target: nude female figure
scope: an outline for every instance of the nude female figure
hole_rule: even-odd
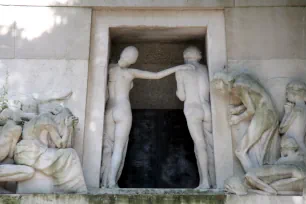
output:
[[[133,86],[133,79],[137,78],[144,79],[160,79],[173,73],[179,70],[190,69],[195,68],[191,65],[182,65],[155,73],[129,68],[130,65],[135,63],[138,57],[138,51],[134,46],[129,46],[124,49],[121,54],[118,63],[110,65],[108,83],[108,99],[106,108],[105,123],[105,135],[103,141],[103,145],[102,176],[102,186],[111,188],[118,187],[117,182],[121,174],[126,154],[129,135],[132,123],[132,116],[131,105],[129,99],[129,93]]]

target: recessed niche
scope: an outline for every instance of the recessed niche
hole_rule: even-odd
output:
[[[205,53],[205,35],[206,29],[202,27],[203,28],[113,28],[110,30],[111,42],[111,54],[110,61],[116,63],[120,56],[121,51],[127,46],[132,45],[138,48],[139,52],[139,56],[137,62],[130,67],[155,72],[184,63],[183,56],[183,52],[186,47],[193,45],[200,49],[203,57],[201,63],[206,64]],[[183,104],[176,96],[176,82],[174,74],[159,80],[152,80],[134,79],[134,87],[130,93],[130,98],[132,109],[183,109]]]
[[[134,86],[130,93],[130,99],[133,112],[133,122],[129,137],[129,142],[124,167],[118,185],[123,188],[195,188],[199,183],[199,178],[196,160],[194,152],[194,145],[189,133],[185,117],[183,111],[183,103],[176,97],[176,84],[175,75],[173,74],[162,79],[154,80],[134,79]],[[205,40],[206,28],[202,27],[192,28],[161,28],[129,27],[127,28],[110,28],[110,34],[111,42],[110,63],[117,63],[121,52],[126,47],[132,45],[138,48],[139,52],[139,56],[137,62],[131,66],[133,68],[155,72],[179,65],[184,64],[183,55],[184,49],[191,45],[198,47],[202,53],[202,58],[201,63],[206,65]]]

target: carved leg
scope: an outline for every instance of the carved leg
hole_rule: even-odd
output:
[[[102,184],[101,182],[102,187],[108,187],[108,181],[111,165],[111,161],[114,145],[115,124],[112,114],[112,110],[107,110],[106,113],[105,118],[105,122],[104,126],[105,132],[103,136],[103,145],[102,164],[101,170]]]
[[[35,170],[31,167],[23,165],[4,164],[3,164],[1,165],[0,166],[0,182],[15,181],[21,181],[29,179],[34,175]]]
[[[207,149],[208,163],[208,168],[210,181],[210,185],[214,187],[215,187],[216,183],[215,169],[214,152],[213,136],[211,132],[210,132],[208,128],[206,128],[207,126],[207,123],[204,122],[203,124],[204,128],[204,133],[207,145]],[[210,127],[211,125],[210,123],[210,125],[208,124]]]
[[[112,188],[117,187],[117,175],[119,171],[122,160],[126,157],[123,155],[125,151],[125,147],[128,140],[132,122],[131,118],[127,120],[123,120],[119,122],[116,122],[115,135],[115,140],[112,158],[111,162],[111,166],[109,178],[109,187]]]
[[[248,153],[249,149],[255,144],[256,144],[266,130],[268,125],[266,120],[264,118],[264,114],[261,112],[257,112],[254,116],[248,128],[247,132],[243,137],[240,144],[239,145],[236,150],[235,153],[237,157],[240,161],[245,171],[248,172],[248,170],[254,166],[250,160]]]
[[[254,187],[261,190],[270,194],[271,195],[276,195],[277,193],[277,191],[267,184],[258,178],[255,173],[251,172],[250,172],[246,174],[245,178],[250,186]],[[264,171],[264,169],[259,169],[262,170]]]
[[[200,120],[191,120],[187,118],[187,122],[189,131],[193,140],[195,147],[195,152],[197,160],[199,173],[200,177],[200,184],[198,188],[199,189],[206,189],[210,188],[209,182],[208,169],[208,168],[207,145],[204,136],[202,125],[202,121]]]

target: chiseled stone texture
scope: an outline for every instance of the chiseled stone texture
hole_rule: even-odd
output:
[[[14,31],[15,23],[14,21],[12,9],[14,7],[0,6],[0,58],[13,58],[14,56]]]
[[[75,141],[73,146],[82,160],[84,127],[85,119],[86,94],[87,92],[87,80],[88,64],[87,60],[40,60],[9,59],[5,60],[0,60],[0,73],[3,73],[0,82],[0,90],[3,86],[7,90],[9,98],[21,99],[34,93],[50,96],[59,95],[65,93],[70,90],[74,93],[65,105],[70,109],[75,116],[79,118],[79,124],[77,125]]]
[[[290,7],[286,8],[276,7],[263,8],[257,7],[255,8],[240,8],[226,9],[225,12],[226,32],[227,44],[227,55],[229,60],[249,60],[288,59],[306,59],[306,37],[305,33],[306,27],[306,7]]]
[[[306,60],[277,59],[273,59],[269,60],[229,60],[228,62],[229,70],[238,70],[249,73],[262,84],[269,93],[281,116],[283,112],[283,106],[286,100],[286,96],[285,93],[286,89],[286,85],[291,81],[295,79],[300,80],[306,82]]]
[[[99,203],[108,204],[137,204],[141,203],[162,204],[176,204],[180,203],[189,204],[223,204],[226,199],[224,195],[210,194],[145,194],[147,193],[141,194],[126,193],[124,194],[40,194],[8,195],[0,195],[0,203],[7,204],[44,204],[61,203],[66,204],[70,203],[79,204],[95,204]]]
[[[301,196],[274,196],[256,195],[249,195],[243,196],[231,195],[227,195],[225,204],[303,204],[303,197]]]
[[[230,7],[234,5],[234,0],[187,0],[189,1],[183,0],[168,1],[162,0],[130,0],[126,1],[118,0],[102,0],[104,1],[98,0],[46,0],[42,1],[36,0],[0,0],[0,5],[15,5],[38,6],[69,6],[92,7],[112,7],[143,8],[162,7],[171,8],[175,7],[179,8],[183,8],[185,7],[190,8],[208,7],[213,8],[226,7]]]
[[[72,59],[85,60],[89,59],[90,26],[91,28],[91,9],[85,8],[70,8],[48,7],[31,7],[9,6],[0,6],[0,58],[37,59],[64,59],[68,60]]]
[[[304,6],[306,5],[306,1],[304,0],[235,0],[235,7],[248,7],[255,6],[253,7],[264,6]]]

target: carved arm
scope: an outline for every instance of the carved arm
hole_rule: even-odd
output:
[[[185,93],[184,85],[183,80],[183,76],[178,72],[176,72],[175,75],[177,83],[177,89],[176,94],[179,99],[179,100],[184,101],[185,101],[186,98]]]
[[[164,70],[161,71],[156,73],[152,72],[135,69],[128,69],[129,73],[131,73],[135,78],[146,79],[160,79],[174,73],[175,72],[181,70],[194,69],[194,66],[192,65],[187,65],[183,64],[185,65],[181,65]]]

